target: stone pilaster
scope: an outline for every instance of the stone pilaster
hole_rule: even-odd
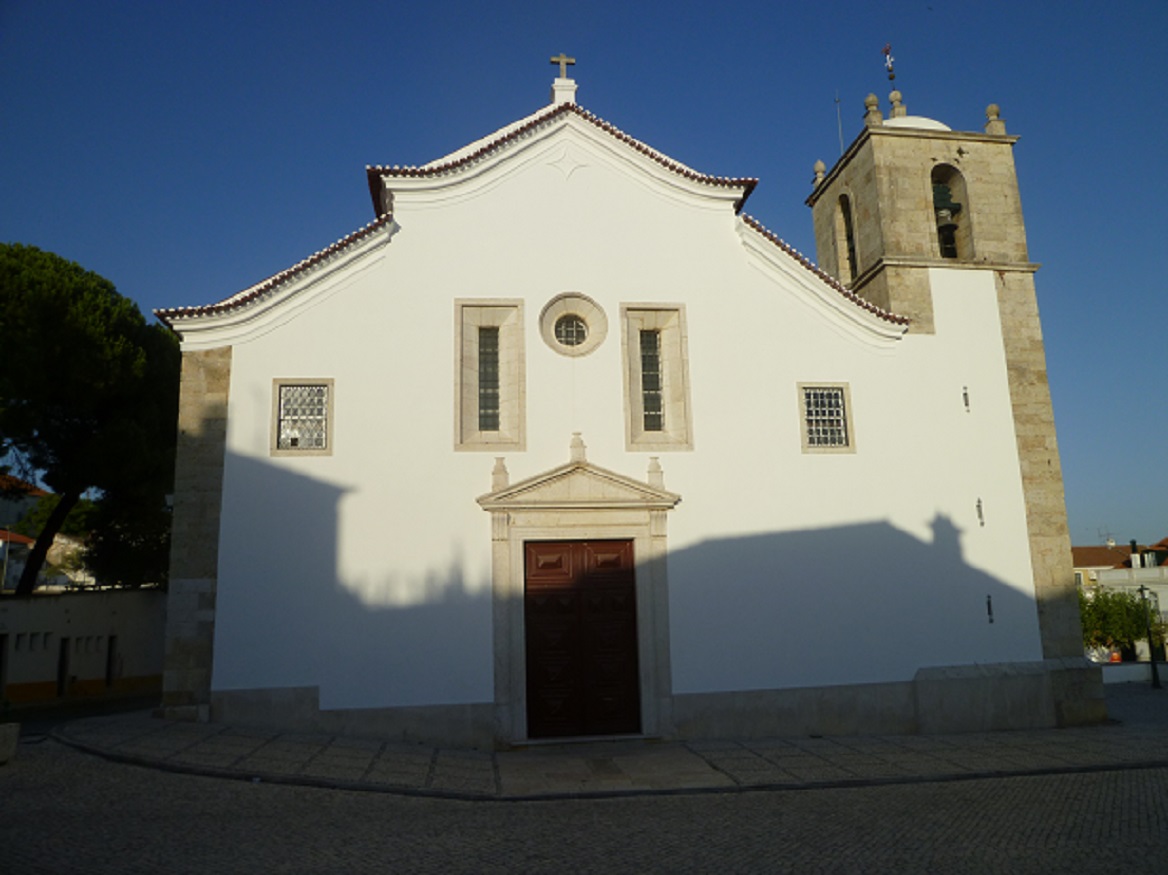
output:
[[[1076,590],[1074,581],[1063,484],[1033,277],[1030,272],[996,271],[998,299],[1026,511],[1033,572],[1044,658],[1083,657],[1083,648]]]
[[[178,719],[207,720],[209,712],[218,558],[219,528],[232,349],[228,348],[183,352],[177,445],[162,706],[164,715]]]

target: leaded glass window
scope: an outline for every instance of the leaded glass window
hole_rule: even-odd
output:
[[[840,448],[849,446],[849,439],[845,398],[845,391],[843,387],[803,387],[804,414],[807,446],[822,448]]]
[[[479,431],[488,432],[497,432],[500,427],[500,377],[499,354],[499,327],[479,327],[478,360],[478,397],[479,401],[478,424]]]
[[[664,430],[664,417],[660,331],[656,330],[640,330],[640,338],[643,427],[645,431],[659,432]]]
[[[328,422],[328,396],[329,386],[325,384],[280,384],[279,389],[277,435],[277,450],[327,450]]]

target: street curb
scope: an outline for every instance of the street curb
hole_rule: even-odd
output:
[[[822,790],[951,783],[992,779],[1038,777],[1135,771],[1168,768],[1168,758],[1123,763],[1061,766],[1018,770],[997,770],[894,777],[836,779],[818,782],[751,784],[711,787],[546,792],[530,794],[479,794],[428,788],[391,785],[275,773],[249,772],[161,760],[113,751],[71,738],[54,727],[49,734],[52,739],[71,748],[111,761],[173,773],[259,783],[377,793],[409,797],[469,802],[546,802],[725,794],[763,792]]]

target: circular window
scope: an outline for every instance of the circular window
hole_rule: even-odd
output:
[[[592,299],[578,293],[565,293],[555,297],[544,307],[540,315],[540,331],[545,343],[556,352],[566,356],[582,356],[591,352],[603,342],[607,332],[607,319],[605,313]]]
[[[577,314],[569,314],[559,318],[556,322],[554,328],[554,335],[557,341],[561,344],[572,347],[578,346],[586,340],[588,331],[585,323]]]

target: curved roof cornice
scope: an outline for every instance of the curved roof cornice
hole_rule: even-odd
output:
[[[822,270],[809,259],[751,216],[743,213],[740,217],[742,230],[741,236],[749,248],[773,264],[795,264],[799,272],[784,268],[785,272],[835,311],[845,314],[880,335],[889,338],[899,338],[906,332],[911,320],[905,317],[885,310],[858,295]],[[776,258],[780,253],[787,258]]]
[[[372,244],[380,231],[385,231],[387,237],[392,228],[392,216],[382,215],[377,219],[282,271],[221,301],[207,305],[154,309],[154,315],[172,330],[181,333],[181,329],[192,320],[204,320],[209,317],[231,317],[245,310],[253,309],[256,305],[272,301],[293,283],[312,273],[344,261],[364,244]]]
[[[569,116],[575,116],[667,170],[689,181],[720,188],[740,189],[739,197],[734,202],[735,212],[740,211],[759,180],[749,177],[722,177],[701,173],[673,159],[622,131],[614,125],[583,109],[575,103],[562,103],[553,105],[503,128],[461,149],[421,166],[376,165],[366,167],[368,183],[375,211],[381,214],[390,212],[392,205],[387,194],[394,179],[436,179],[468,171],[480,162],[500,155],[533,133]]]

